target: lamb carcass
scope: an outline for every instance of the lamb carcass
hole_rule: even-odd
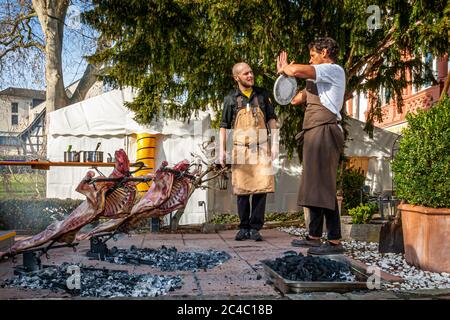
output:
[[[65,220],[56,222],[47,227],[44,231],[27,239],[17,242],[6,252],[1,255],[13,255],[32,248],[38,247],[50,241],[57,242],[72,243],[75,239],[77,232],[84,226],[103,216],[108,217],[123,216],[130,212],[135,199],[136,191],[134,183],[130,182],[123,185],[117,188],[117,182],[111,181],[98,182],[94,184],[90,182],[96,173],[89,170],[85,177],[76,188],[77,191],[86,196],[86,200],[79,205]],[[121,149],[115,152],[115,157],[116,161],[114,170],[108,178],[123,178],[129,175],[130,164],[125,151]]]
[[[147,192],[132,209],[130,214],[122,218],[109,220],[86,234],[77,236],[77,240],[82,240],[87,239],[97,234],[114,231],[126,233],[142,225],[150,217],[156,217],[165,215],[178,209],[182,208],[186,205],[192,185],[192,181],[182,174],[186,172],[190,165],[188,160],[183,160],[169,170],[167,167],[168,163],[164,161],[161,166],[154,174],[150,174],[153,179],[153,183]]]

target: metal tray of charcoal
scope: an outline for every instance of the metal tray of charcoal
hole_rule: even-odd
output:
[[[349,265],[352,273],[355,277],[357,281],[350,282],[328,281],[295,281],[283,278],[282,276],[267,265],[268,260],[262,260],[261,262],[270,282],[279,290],[284,294],[308,292],[322,292],[326,291],[333,292],[347,292],[359,290],[367,290],[367,280],[369,276],[360,268],[349,261],[345,256],[339,255],[324,255],[323,258],[327,258],[345,263]]]

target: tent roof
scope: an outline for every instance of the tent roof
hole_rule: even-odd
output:
[[[349,138],[346,142],[345,156],[376,157],[391,157],[392,148],[399,135],[375,126],[373,134],[373,139],[369,137],[368,133],[364,131],[365,123],[353,118],[349,118],[348,121]]]
[[[132,101],[136,95],[136,92],[130,88],[119,90],[114,90],[91,98],[49,113],[49,134],[54,135],[88,136],[119,135],[138,133],[163,134],[179,135],[181,136],[194,134],[194,126],[185,122],[174,120],[159,120],[145,126],[138,124],[134,119],[134,113],[125,107],[123,103]],[[204,130],[204,125],[209,125],[209,114],[205,112],[200,112],[197,120],[200,120]]]

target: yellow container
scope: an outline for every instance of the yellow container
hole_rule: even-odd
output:
[[[154,159],[155,157],[155,147],[143,147],[145,148],[138,149],[137,152],[138,156],[141,158],[149,158]]]
[[[143,169],[135,173],[134,176],[143,176],[148,174],[154,172],[154,169],[152,168],[148,168],[150,169]]]
[[[136,187],[139,193],[144,194],[148,191],[151,184],[151,182],[147,182],[149,183],[140,183],[136,185]]]
[[[142,157],[141,159],[137,158],[136,162],[143,162],[147,168],[154,169],[155,169],[155,159],[145,158],[143,159]],[[138,172],[140,172],[139,170]]]
[[[156,147],[156,135],[142,134],[138,134],[137,137],[137,148],[138,150],[144,148],[152,147]]]
[[[137,151],[136,162],[142,162],[146,165],[147,169],[140,170],[133,175],[138,176],[142,176],[152,172],[154,172],[155,165],[156,145],[156,135],[144,133],[145,134],[137,134]],[[151,182],[147,183],[140,183],[136,185],[138,192],[143,193],[147,192],[150,186]]]

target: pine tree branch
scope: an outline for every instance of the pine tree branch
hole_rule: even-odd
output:
[[[397,27],[393,26],[388,32],[385,38],[373,51],[357,61],[355,65],[351,67],[348,72],[348,77],[350,78],[358,73],[359,70],[366,64],[371,64],[369,63],[375,64],[376,62],[382,54],[384,52],[388,49],[395,43],[395,39],[392,38]]]

